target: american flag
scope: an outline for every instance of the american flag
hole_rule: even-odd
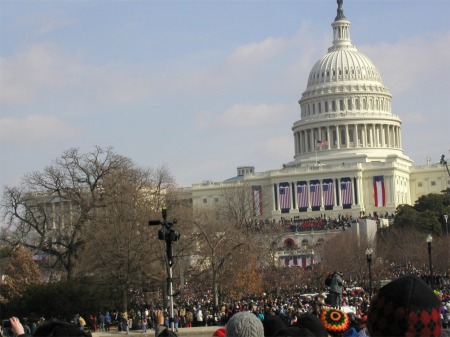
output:
[[[307,186],[306,182],[299,182],[301,181],[297,182],[297,193],[298,207],[300,208],[304,208],[308,207],[308,199]]]
[[[327,206],[332,206],[334,203],[333,183],[332,181],[328,181],[323,183],[323,187],[324,205]]]
[[[253,196],[253,204],[254,216],[261,216],[262,214],[262,195],[261,186],[252,186]]]
[[[317,140],[317,147],[327,146],[328,145],[328,141],[326,140]]]
[[[289,209],[290,207],[290,193],[289,183],[280,183],[279,191],[280,199],[280,209]]]
[[[320,207],[321,203],[321,199],[320,184],[317,182],[311,182],[310,185],[311,207]]]
[[[352,184],[351,180],[344,180],[346,181],[341,181],[341,187],[342,201],[342,205],[351,205],[352,203]]]

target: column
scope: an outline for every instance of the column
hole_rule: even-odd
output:
[[[338,125],[335,125],[336,133],[336,139],[337,147],[335,148],[340,149],[340,142],[339,127]]]
[[[329,126],[327,126],[326,131],[326,137],[328,141],[327,149],[330,149],[331,148],[331,144],[330,133]]]
[[[345,126],[346,145],[346,148],[349,148],[350,146],[349,130],[347,123]]]

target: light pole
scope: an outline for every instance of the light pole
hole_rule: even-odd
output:
[[[433,271],[432,260],[432,253],[431,255],[432,247],[432,242],[433,238],[432,238],[431,234],[429,234],[426,239],[426,240],[428,247],[429,262],[430,280],[430,284],[432,289],[434,289]]]
[[[373,249],[371,248],[367,248],[366,251],[366,255],[368,267],[369,277],[369,298],[373,297],[372,296],[372,281],[371,268]]]
[[[444,217],[446,225],[446,231],[447,241],[448,239],[448,215],[446,214],[445,213]]]

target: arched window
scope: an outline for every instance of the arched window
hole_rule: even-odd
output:
[[[306,249],[309,243],[307,239],[303,239],[301,245],[302,248],[305,249]]]
[[[291,238],[287,238],[284,242],[284,248],[287,249],[292,249],[296,248],[296,246],[295,241]]]

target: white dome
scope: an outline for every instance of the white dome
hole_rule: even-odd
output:
[[[351,50],[347,49],[335,50],[330,52],[325,55],[315,64],[310,73],[308,79],[308,87],[323,83],[329,83],[345,81],[362,81],[365,83],[373,81],[381,83],[381,78],[380,73],[371,60],[354,48]]]
[[[382,82],[380,72],[371,60],[359,51],[352,45],[350,37],[350,22],[345,18],[342,7],[343,0],[338,0],[337,16],[331,25],[333,29],[333,41],[332,45],[321,59],[317,61],[310,72],[306,89],[299,100],[301,119],[295,122],[293,126],[295,152],[294,161],[287,166],[307,165],[315,163],[330,164],[366,161],[387,161],[391,158],[403,157],[401,138],[401,119],[391,112],[391,95]]]

